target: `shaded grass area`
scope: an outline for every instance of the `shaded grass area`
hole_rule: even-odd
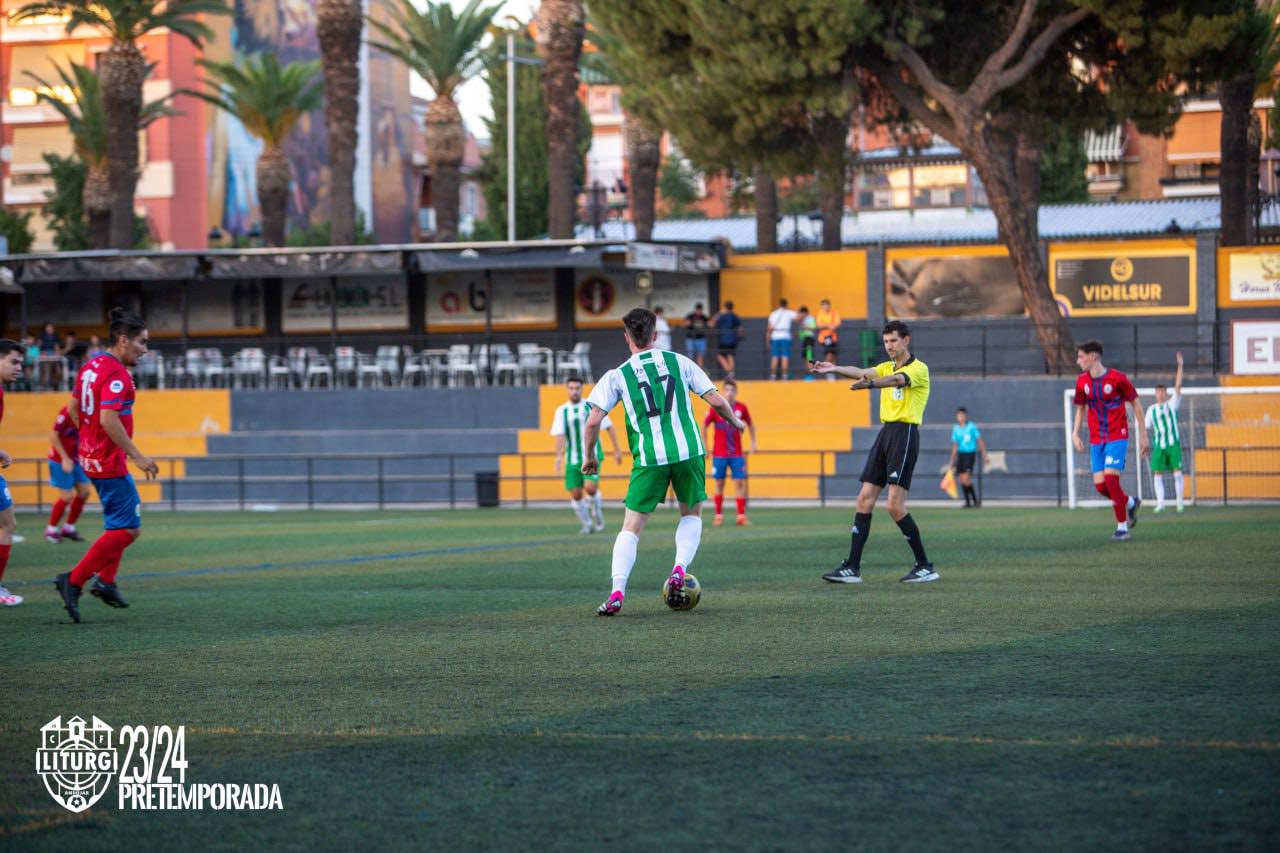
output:
[[[745,529],[708,529],[694,569],[706,588],[702,606],[687,615],[665,611],[656,592],[671,558],[674,517],[661,511],[645,535],[624,614],[610,621],[590,615],[607,591],[611,536],[576,537],[569,512],[186,514],[150,517],[119,578],[134,607],[114,612],[85,597],[85,624],[71,626],[44,580],[79,555],[70,545],[18,547],[5,581],[29,603],[0,613],[6,648],[6,708],[0,738],[0,843],[34,849],[166,848],[194,835],[203,847],[527,847],[972,848],[992,846],[1140,848],[1209,847],[1274,848],[1280,840],[1280,604],[1275,509],[1232,507],[1143,520],[1130,543],[1110,544],[1106,514],[1045,509],[917,512],[940,582],[921,586],[898,585],[910,553],[885,515],[875,518],[862,587],[827,586],[816,577],[847,549],[848,513],[834,510],[765,510]],[[275,782],[284,794],[284,813],[129,812],[107,799],[78,817],[52,803],[32,768],[41,724],[76,713],[120,725],[188,725],[189,781]]]

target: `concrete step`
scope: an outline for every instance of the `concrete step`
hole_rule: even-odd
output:
[[[310,431],[267,431],[238,432],[209,437],[208,452],[211,456],[282,453],[332,454],[345,453],[498,453],[514,452],[518,445],[518,431],[510,428],[471,428],[463,430],[450,429],[414,430],[373,429]]]

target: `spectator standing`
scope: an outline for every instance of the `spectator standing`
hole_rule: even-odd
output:
[[[64,359],[67,375],[73,375],[78,372],[79,362],[79,344],[74,331],[68,331],[61,346],[60,351]]]
[[[655,345],[656,349],[664,351],[672,351],[672,344],[671,329],[664,315],[664,309],[660,306],[653,308],[656,319],[656,332],[657,336]]]
[[[832,307],[830,300],[824,298],[820,303],[819,309],[815,317],[817,328],[817,338],[824,351],[823,360],[834,363],[838,363],[838,330],[841,323],[841,317]],[[828,374],[828,381],[834,381],[834,374]]]
[[[91,335],[87,347],[85,358],[86,362],[106,351],[102,345],[99,336],[95,335]]]
[[[704,367],[706,348],[706,335],[709,323],[709,317],[704,312],[702,303],[696,303],[693,311],[686,315],[685,319],[686,327],[686,344],[687,356],[701,367]]]
[[[710,324],[718,331],[718,344],[717,359],[721,368],[725,372],[726,376],[732,378],[736,368],[736,348],[742,336],[743,320],[734,312],[734,302],[726,301],[723,308],[711,319]]]
[[[61,362],[57,359],[60,355],[60,344],[55,326],[47,322],[44,326],[39,342],[40,360],[40,381],[43,386],[50,389],[56,388],[61,380]]]
[[[799,329],[799,338],[802,360],[807,364],[815,361],[815,348],[817,329],[816,319],[811,315],[806,306],[801,306],[797,313],[797,322]],[[805,377],[805,382],[814,380],[814,374],[808,372]]]
[[[788,380],[789,362],[792,346],[792,327],[796,318],[796,312],[788,308],[788,301],[784,297],[778,301],[780,306],[770,314],[767,321],[766,338],[770,354],[770,380]]]
[[[26,390],[33,390],[38,386],[39,376],[40,345],[34,335],[28,334],[24,340],[24,369],[21,381]]]

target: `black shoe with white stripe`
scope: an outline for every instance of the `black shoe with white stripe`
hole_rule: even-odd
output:
[[[829,582],[836,583],[856,584],[862,582],[860,568],[856,566],[850,566],[846,560],[840,566],[833,570],[824,574],[823,579]]]
[[[905,583],[921,583],[934,581],[940,578],[932,563],[917,564],[899,581]]]

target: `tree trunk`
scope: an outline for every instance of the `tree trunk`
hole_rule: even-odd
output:
[[[643,241],[651,239],[656,215],[656,190],[658,173],[661,163],[661,132],[655,133],[640,118],[627,114],[624,118],[625,141],[630,171],[630,194],[632,221],[636,231],[636,239]]]
[[[111,247],[110,225],[111,221],[111,203],[112,199],[108,171],[106,163],[87,166],[84,188],[82,194],[82,203],[87,221],[90,248],[96,250],[107,249]]]
[[[1251,108],[1249,116],[1249,125],[1247,138],[1248,154],[1245,191],[1246,195],[1246,239],[1248,246],[1259,243],[1258,231],[1260,227],[1259,217],[1261,212],[1259,201],[1260,183],[1260,161],[1263,135],[1260,118]]]
[[[828,251],[839,251],[842,247],[842,232],[845,186],[847,177],[849,117],[824,114],[814,118],[813,130],[818,150],[818,204],[822,217],[822,249]]]
[[[1028,209],[1018,179],[1018,170],[1011,156],[1017,144],[1001,144],[979,130],[957,144],[973,165],[985,187],[989,203],[998,223],[1001,239],[1006,244],[1030,320],[1033,324],[1050,372],[1072,368],[1075,356],[1074,342],[1065,320],[1050,293],[1047,268],[1039,250],[1038,224],[1033,211]]]
[[[290,184],[290,163],[282,147],[269,145],[264,148],[257,161],[256,176],[259,205],[262,219],[262,229],[266,246],[280,247],[285,245],[287,207]]]
[[[1219,99],[1222,109],[1220,132],[1220,163],[1219,184],[1222,246],[1248,245],[1249,240],[1249,223],[1253,214],[1248,205],[1248,130],[1254,90],[1254,77],[1249,73],[1220,83]]]
[[[459,222],[460,176],[465,150],[465,129],[459,109],[449,96],[441,96],[432,101],[427,110],[425,121],[426,153],[431,176],[432,203],[435,213],[436,229],[431,239],[435,242],[451,242],[457,239]]]
[[[325,112],[328,140],[330,175],[329,199],[330,211],[330,240],[335,245],[352,245],[355,241],[354,169],[358,136],[359,54],[363,17],[361,0],[316,0],[316,24],[324,71],[326,103]]]
[[[755,202],[756,234],[756,246],[758,252],[777,252],[778,199],[776,183],[772,175],[762,167],[756,166],[753,177]]]
[[[139,174],[139,150],[138,146],[139,118],[143,100],[142,87],[149,66],[136,44],[129,42],[113,42],[100,59],[103,105],[106,117],[108,170],[111,195],[110,248],[131,249],[134,245],[134,197]]]
[[[538,53],[543,60],[542,79],[546,109],[545,128],[548,152],[548,216],[549,236],[554,239],[568,239],[574,236],[576,205],[575,179],[577,154],[575,140],[579,116],[578,70],[584,32],[584,12],[581,0],[541,0],[536,19]]]

